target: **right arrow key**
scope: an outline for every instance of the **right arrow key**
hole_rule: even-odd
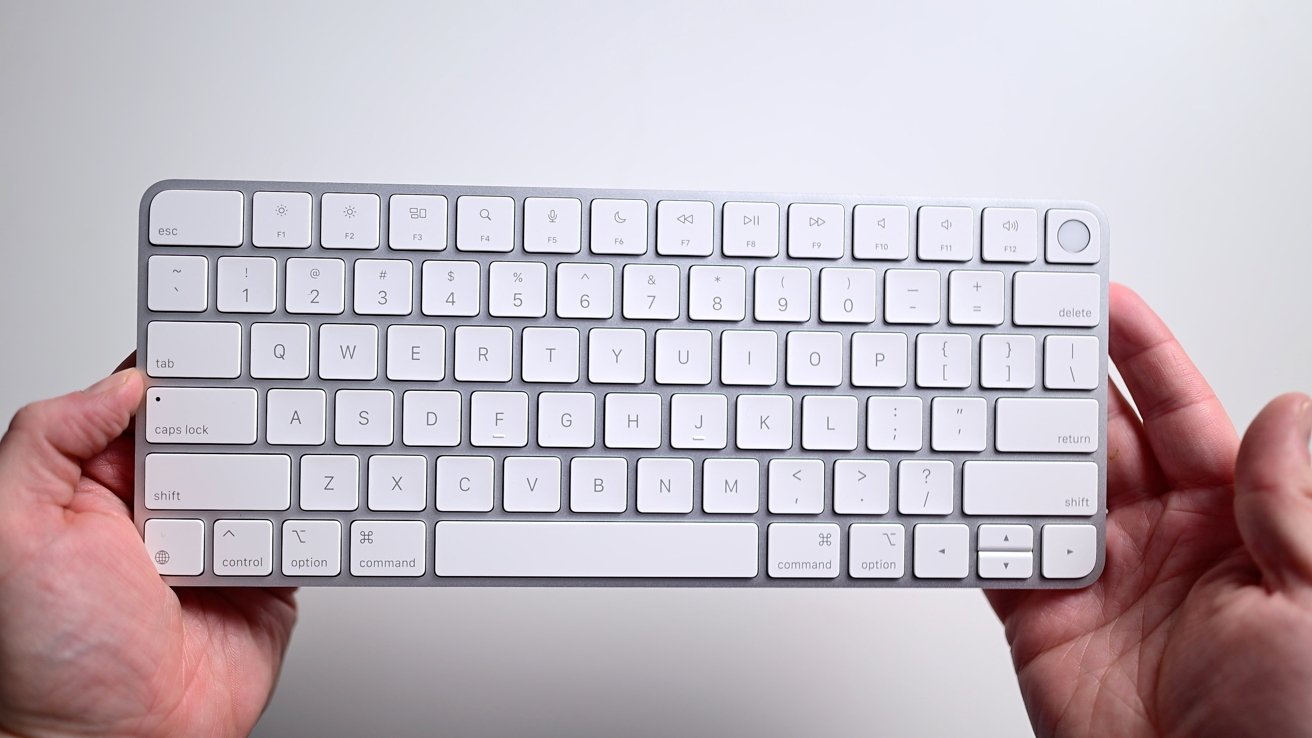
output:
[[[1092,573],[1097,563],[1097,529],[1090,525],[1045,525],[1042,529],[1041,537],[1042,549],[1042,573],[1045,578],[1056,579],[1080,579]]]

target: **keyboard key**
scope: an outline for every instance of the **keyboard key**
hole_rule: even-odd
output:
[[[843,205],[795,203],[788,207],[788,255],[793,258],[826,259],[840,259],[845,253],[844,210]]]
[[[427,544],[427,525],[421,521],[370,521],[353,521],[350,532],[351,575],[361,577],[419,577],[426,573]]]
[[[1042,530],[1042,572],[1044,577],[1054,579],[1078,579],[1090,575],[1096,566],[1099,548],[1097,529],[1091,525],[1043,525]]]
[[[1097,219],[1093,214],[1086,211],[1053,209],[1046,212],[1046,245],[1045,256],[1047,262],[1063,264],[1096,264],[1100,258],[1101,230]]]
[[[740,321],[745,318],[746,302],[746,271],[740,266],[692,266],[689,271],[689,316],[691,320],[706,321]]]
[[[769,511],[774,514],[818,514],[823,513],[826,493],[824,461],[816,459],[774,459],[769,462],[767,490]]]
[[[963,579],[968,575],[970,555],[969,546],[969,529],[966,525],[948,524],[919,524],[914,526],[914,572],[916,577],[923,579],[938,578]]]
[[[394,250],[444,251],[447,246],[447,199],[440,195],[394,195],[389,198],[389,223],[388,246]]]
[[[418,325],[391,325],[387,331],[387,379],[398,381],[442,381],[445,376],[446,353],[445,349],[446,335],[444,326]]]
[[[596,458],[576,457],[571,460],[569,472],[570,510],[577,513],[621,513],[627,509],[627,460],[623,458]]]
[[[492,510],[495,462],[490,456],[439,456],[436,463],[436,509],[442,512],[487,512]]]
[[[564,522],[440,521],[435,525],[436,574],[449,577],[488,576],[515,577],[584,577],[751,578],[757,575],[757,526],[753,523],[614,522]],[[605,557],[596,555],[596,551],[606,551]]]
[[[1099,448],[1099,402],[1092,399],[1005,398],[996,402],[996,446],[999,451],[1010,452],[1066,453],[1091,453]]]
[[[591,203],[590,230],[591,234],[590,249],[593,254],[641,255],[647,252],[647,229],[648,207],[646,201],[636,200],[595,199]]]
[[[904,206],[880,205],[858,205],[853,210],[854,230],[853,256],[857,259],[906,260],[909,255],[909,210]]]
[[[1013,323],[1023,326],[1057,326],[1094,327],[1100,323],[1102,291],[1100,276],[1092,273],[1018,272],[1013,279]]]
[[[834,462],[834,511],[839,514],[882,515],[889,511],[890,489],[890,464],[883,460],[860,460],[845,459]]]
[[[147,280],[148,291],[147,306],[149,310],[159,312],[204,312],[208,307],[208,259],[203,256],[175,256],[157,255],[149,258]]]
[[[713,233],[714,207],[712,203],[703,201],[680,201],[664,200],[657,203],[657,253],[668,256],[709,256],[714,252]]]
[[[940,319],[940,275],[936,270],[890,269],[885,274],[885,289],[884,320],[891,324],[936,324]]]
[[[204,572],[205,526],[204,521],[192,519],[156,519],[146,520],[144,528],[144,541],[146,550],[153,560],[159,574],[165,576],[198,576]]]
[[[642,513],[658,513],[681,514],[691,513],[693,505],[693,463],[691,459],[663,458],[643,458],[637,462],[637,510]]]
[[[1003,552],[993,551],[979,551],[977,564],[978,574],[981,578],[994,579],[1027,579],[1033,575],[1033,554],[1028,551]]]
[[[287,510],[290,505],[290,457],[282,454],[193,454],[149,453],[144,460],[144,499],[146,508],[156,510]]]
[[[335,443],[344,446],[387,446],[393,443],[393,392],[385,390],[340,390],[335,393]]]
[[[957,270],[950,273],[949,281],[949,322],[958,325],[999,325],[1004,321],[1003,273],[994,271],[973,271]]]
[[[856,450],[858,441],[857,418],[859,404],[857,398],[848,396],[828,396],[810,395],[802,399],[802,448],[809,450]]]
[[[359,505],[359,457],[352,455],[305,455],[300,458],[299,505],[302,510],[356,510]]]
[[[778,372],[778,335],[772,331],[736,331],[726,330],[721,333],[721,368],[720,381],[727,385],[769,386],[776,383]]]
[[[1101,355],[1099,339],[1095,336],[1047,336],[1044,340],[1044,386],[1049,389],[1090,390],[1097,389],[1101,382],[1100,361]]]
[[[267,576],[272,573],[273,545],[273,526],[270,520],[218,520],[214,522],[213,537],[213,552],[212,571],[218,576]]]
[[[811,271],[805,268],[785,267],[759,267],[754,270],[754,317],[759,322],[806,322],[810,320],[811,310]]]
[[[373,455],[368,462],[368,506],[371,511],[421,511],[427,507],[427,460],[424,456],[410,455]]]
[[[623,314],[626,319],[673,320],[679,318],[681,299],[679,267],[674,265],[639,265],[629,264],[623,268]]]
[[[604,406],[604,440],[606,447],[613,449],[636,448],[654,449],[661,445],[662,413],[662,397],[657,394],[646,394],[610,393],[605,395]]]
[[[785,450],[793,445],[792,427],[793,399],[790,395],[738,395],[736,407],[736,439],[737,447],[744,450],[763,449]]]
[[[318,389],[274,389],[268,391],[266,398],[266,441],[271,444],[284,445],[322,445],[325,440],[325,416],[326,392]]]
[[[379,244],[379,221],[380,201],[377,195],[369,193],[325,193],[321,199],[321,219],[320,242],[324,249],[355,249],[368,250],[377,249]]]
[[[590,382],[613,384],[640,384],[646,380],[646,333],[639,329],[594,329],[589,331],[588,359],[588,376]]]
[[[972,384],[973,356],[971,336],[963,334],[938,334],[922,333],[917,337],[916,382],[919,387],[965,388]]]
[[[678,449],[724,449],[727,444],[727,397],[719,394],[676,394],[671,397],[670,447]]]
[[[290,576],[337,576],[341,571],[341,522],[334,520],[286,520],[282,526],[282,574]]]
[[[234,378],[241,374],[241,325],[235,323],[183,322],[153,321],[147,327],[147,375],[154,377]]]
[[[968,461],[963,466],[963,483],[962,488],[963,512],[968,515],[1066,516],[1090,516],[1098,513],[1098,466],[1092,462],[980,461]]]
[[[1039,234],[1036,210],[1026,208],[984,208],[982,218],[982,255],[984,260],[999,262],[1033,262],[1037,259]]]
[[[406,446],[423,447],[450,447],[459,445],[461,441],[462,415],[462,395],[455,391],[406,391],[403,396],[403,442]]]
[[[308,248],[311,244],[312,198],[309,193],[293,192],[256,192],[252,199],[252,243],[255,247],[274,248]]]
[[[579,253],[581,249],[581,202],[576,198],[549,198],[531,197],[524,200],[524,251],[531,253]]]
[[[422,313],[429,316],[477,316],[480,312],[480,263],[467,261],[426,261],[422,268]]]
[[[470,443],[475,446],[486,447],[524,447],[528,441],[528,394],[523,392],[472,392],[470,407]]]
[[[767,572],[771,578],[837,578],[841,572],[841,537],[838,524],[771,523],[768,527]]]
[[[455,329],[454,350],[454,375],[457,381],[480,382],[509,382],[512,375],[512,349],[513,331],[508,327],[484,326],[460,326]]]
[[[869,323],[875,321],[876,287],[876,272],[872,269],[849,269],[827,268],[820,271],[820,319],[825,322],[858,323]]]
[[[906,333],[872,333],[860,332],[852,334],[852,352],[851,383],[857,387],[903,387],[907,385],[908,350]]]
[[[863,578],[898,579],[904,575],[906,541],[904,527],[897,524],[854,524],[849,527],[849,572],[852,577]]]
[[[225,257],[218,260],[217,295],[217,307],[219,311],[230,313],[271,313],[276,309],[277,297],[276,260],[272,258],[256,257]]]
[[[969,207],[941,207],[927,206],[918,209],[918,258],[928,261],[969,261],[974,258],[973,214]]]
[[[773,257],[779,255],[779,206],[775,203],[728,202],[723,205],[722,254],[730,257]]]
[[[977,526],[978,549],[982,551],[1028,551],[1033,549],[1034,530],[1031,526],[1019,524],[997,525],[988,524]]]
[[[563,318],[609,319],[614,315],[614,269],[608,264],[560,263],[557,268],[556,289],[556,315]]]
[[[760,498],[759,484],[760,480],[759,462],[755,459],[724,459],[714,458],[704,461],[702,479],[702,499],[704,512],[714,514],[754,514],[759,510]]]
[[[981,366],[980,385],[986,388],[1029,389],[1035,387],[1035,337],[1026,335],[997,334],[981,336]]]
[[[378,376],[377,355],[378,334],[376,326],[359,324],[349,325],[325,324],[320,326],[319,337],[319,376],[324,379],[371,380]]]
[[[559,512],[561,505],[560,489],[561,475],[561,460],[557,457],[507,457],[504,463],[503,484],[503,507],[508,512]]]
[[[525,382],[550,382],[571,383],[579,381],[579,349],[580,341],[579,330],[572,328],[547,328],[525,327],[521,335],[522,348],[521,355],[522,362],[521,377]]]
[[[309,345],[310,333],[308,325],[296,323],[255,323],[251,327],[250,373],[253,378],[278,379],[306,379],[309,375]]]
[[[905,515],[947,515],[952,513],[954,508],[955,472],[953,462],[945,460],[930,460],[904,459],[898,463],[898,511]]]
[[[542,262],[493,262],[489,268],[489,314],[496,317],[542,317],[546,316],[547,294],[547,266]]]
[[[152,198],[149,210],[148,234],[151,243],[158,245],[238,247],[244,242],[244,195],[237,191],[184,190],[166,190],[158,193]]]
[[[456,249],[467,252],[509,252],[513,250],[515,231],[515,200],[509,197],[462,196],[457,199]]]
[[[289,313],[304,314],[342,314],[345,304],[345,265],[341,259],[295,258],[286,260],[287,280],[286,309]]]
[[[808,386],[837,387],[842,383],[844,362],[842,333],[833,332],[790,331],[787,336],[786,350],[787,384],[794,386]]]
[[[919,451],[923,445],[922,433],[923,403],[921,397],[885,397],[871,396],[867,402],[867,449],[874,451]]]
[[[409,315],[412,311],[412,263],[407,260],[389,260],[359,259],[354,262],[354,312],[359,315]]]
[[[656,334],[655,351],[655,379],[659,384],[701,385],[709,384],[711,379],[711,351],[712,333],[705,330],[657,330]]]
[[[936,451],[959,452],[981,452],[987,447],[987,402],[982,398],[954,397],[938,397],[933,399],[931,406],[931,447]]]
[[[256,441],[256,415],[257,393],[253,388],[201,388],[153,387],[146,392],[146,438],[150,443],[173,444],[251,444]]]

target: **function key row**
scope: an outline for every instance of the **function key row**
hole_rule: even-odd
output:
[[[926,261],[966,262],[975,259],[978,240],[985,261],[1029,263],[1040,259],[1059,264],[1094,264],[1100,260],[1100,226],[1095,216],[1087,211],[1009,207],[984,208],[978,223],[970,206],[924,206],[914,209],[901,205],[863,204],[852,207],[850,225],[846,206],[834,203],[725,202],[722,207],[719,252],[725,257],[840,259],[849,254],[856,259],[905,260],[911,257],[911,217],[916,216],[916,258]],[[473,195],[454,197],[454,249],[465,252],[511,253],[517,242],[517,219],[521,218],[524,252],[570,254],[584,251],[583,221],[589,219],[588,251],[600,255],[641,255],[649,253],[649,204],[646,200],[598,198],[587,202],[571,197],[526,197],[519,203],[514,197]],[[234,191],[168,190],[155,195],[150,208],[150,240],[157,245],[238,247],[244,243],[244,194]],[[379,249],[384,198],[372,193],[324,193],[319,202],[319,245],[326,249]],[[449,199],[442,195],[397,194],[386,197],[387,219],[386,247],[394,250],[442,251],[448,248]],[[255,192],[252,198],[252,244],[259,248],[309,248],[313,242],[313,196],[307,192]],[[668,256],[710,256],[716,253],[716,203],[696,200],[659,200],[655,206],[655,253]]]

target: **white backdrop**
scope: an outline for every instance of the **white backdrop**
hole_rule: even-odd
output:
[[[0,9],[0,254],[0,420],[28,401],[92,382],[132,350],[137,202],[149,183],[170,177],[720,189],[1091,199],[1111,219],[1113,276],[1137,288],[1167,317],[1241,426],[1277,391],[1311,388],[1306,207],[1312,199],[1312,47],[1305,42],[1312,6],[1297,2],[973,3],[939,3],[296,3],[4,4]],[[271,736],[380,735],[506,736],[811,735],[1015,736],[1029,731],[1000,629],[978,592],[506,590],[307,590],[282,685],[256,734]]]

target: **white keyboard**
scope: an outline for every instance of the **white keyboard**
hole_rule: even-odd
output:
[[[1104,561],[1108,228],[1102,213],[1087,203],[686,192],[166,180],[147,190],[140,211],[138,364],[150,381],[137,424],[136,521],[159,571],[173,585],[596,585],[1081,587],[1096,579]]]

